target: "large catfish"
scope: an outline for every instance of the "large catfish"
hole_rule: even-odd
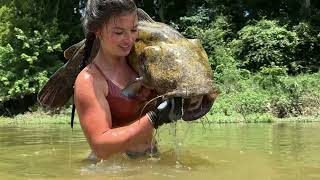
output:
[[[189,121],[198,119],[206,114],[211,108],[218,93],[213,84],[212,76],[212,71],[209,64],[207,55],[199,41],[184,38],[180,33],[164,23],[155,22],[143,10],[138,9],[139,24],[138,25],[138,37],[133,48],[128,57],[128,62],[140,77],[133,82],[129,83],[127,87],[123,89],[122,94],[129,97],[134,96],[142,86],[155,90],[161,96],[165,98],[174,97],[183,97],[183,120]],[[79,66],[83,60],[84,48],[84,40],[67,49],[64,53],[65,58],[70,60],[55,73],[41,90],[38,95],[38,101],[43,105],[52,108],[57,108],[65,105],[73,93],[73,87],[76,77],[80,71]],[[96,42],[92,50],[89,60],[90,63],[95,56],[98,50],[98,46]]]

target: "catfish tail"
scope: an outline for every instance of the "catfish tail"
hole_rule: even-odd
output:
[[[46,84],[42,88],[39,92],[37,96],[37,100],[41,105],[46,107],[55,109],[64,106],[68,101],[73,93],[73,87],[75,80],[77,76],[80,71],[79,67],[83,59],[85,41],[84,40],[67,49],[64,53],[64,57],[69,58],[69,60],[65,65],[61,67],[51,76]]]
[[[38,94],[37,98],[39,103],[44,106],[51,108],[58,108],[64,106],[69,100],[73,93],[73,88],[75,80],[80,71],[88,64],[90,64],[93,59],[96,55],[98,51],[98,43],[95,39],[94,33],[89,33],[87,38],[76,44],[68,48],[64,53],[65,58],[69,59],[69,61],[52,75],[48,81],[42,88]]]
[[[47,83],[44,85],[38,94],[37,97],[38,102],[43,106],[51,108],[57,108],[61,107],[67,103],[73,92],[73,82],[75,78],[70,76],[70,72],[67,68],[66,66],[63,66],[51,76]]]

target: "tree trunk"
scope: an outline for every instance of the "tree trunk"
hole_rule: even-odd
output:
[[[165,0],[158,0],[158,4],[159,8],[158,12],[160,20],[162,21],[160,22],[165,22]]]
[[[310,17],[311,12],[310,5],[311,5],[310,0],[304,0],[303,4],[301,8],[301,12],[304,17],[307,18],[305,17]]]

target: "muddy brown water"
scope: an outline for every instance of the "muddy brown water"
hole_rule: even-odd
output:
[[[320,179],[320,123],[285,123],[263,124],[230,124],[214,125],[195,123],[179,123],[175,129],[173,125],[160,128],[156,136],[161,154],[159,158],[150,158],[130,159],[123,155],[117,155],[106,161],[97,163],[86,159],[90,151],[82,132],[77,125],[73,131],[67,125],[38,125],[26,126],[10,124],[0,125],[0,179],[134,179],[201,179],[234,180],[312,180]]]

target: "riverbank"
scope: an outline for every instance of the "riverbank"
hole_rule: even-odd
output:
[[[221,114],[212,114],[210,111],[205,117],[193,122],[201,123],[205,125],[208,124],[212,124],[235,123],[266,123],[289,122],[320,122],[320,116],[302,116],[294,117],[278,118],[266,113],[262,114],[252,114],[245,116],[241,114],[233,114],[228,116]],[[64,125],[70,124],[70,114],[66,113],[56,114],[49,114],[45,112],[40,112],[39,111],[30,113],[20,114],[14,117],[0,117],[0,125],[27,125],[25,126],[32,125],[53,125],[66,124]],[[75,116],[74,124],[79,126],[79,121],[77,116]]]
[[[4,124],[8,124],[25,125],[51,125],[66,124],[70,124],[70,115],[64,113],[60,114],[50,114],[45,112],[37,111],[35,112],[31,112],[23,114],[20,114],[13,117],[0,117],[0,126]],[[79,124],[78,118],[76,115],[74,124]]]

